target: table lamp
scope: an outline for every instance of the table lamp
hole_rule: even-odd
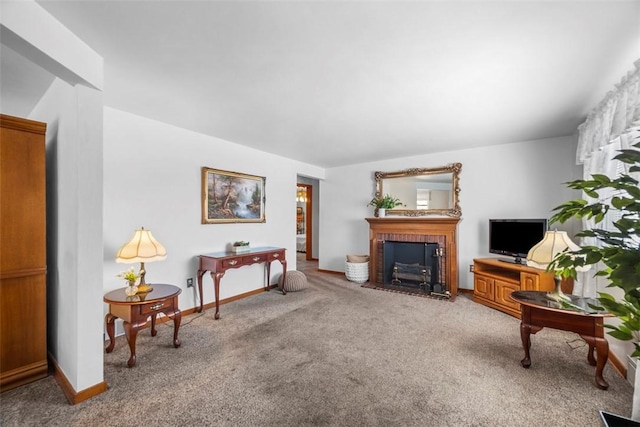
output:
[[[533,246],[529,251],[527,257],[527,266],[546,270],[548,266],[559,253],[566,251],[577,251],[581,248],[573,242],[564,231],[547,231],[542,241]],[[555,287],[554,291],[547,294],[547,298],[556,301],[570,301],[570,297],[563,293],[561,287],[562,279],[556,270],[554,274]],[[583,272],[589,270],[590,266],[581,266],[574,269],[579,272]]]
[[[153,236],[150,231],[142,228],[136,231],[130,241],[122,246],[118,251],[116,257],[116,262],[121,263],[133,263],[140,262],[140,282],[138,286],[138,293],[146,293],[150,292],[154,289],[145,283],[145,270],[144,263],[149,262],[158,261],[166,259],[167,253],[163,245],[158,242]]]

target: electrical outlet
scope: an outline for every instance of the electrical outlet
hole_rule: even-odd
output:
[[[474,265],[470,265],[469,267],[469,271],[472,272],[474,272]]]
[[[187,278],[187,288],[192,287],[193,287],[193,278]]]

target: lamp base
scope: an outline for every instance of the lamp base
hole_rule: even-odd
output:
[[[145,294],[151,292],[153,289],[153,287],[145,283],[138,286],[137,294]]]
[[[546,298],[553,301],[560,302],[570,302],[571,300],[570,296],[564,294],[561,288],[562,278],[559,276],[554,276],[555,287],[554,291],[546,294]]]
[[[552,292],[551,292],[546,295],[547,299],[558,302],[570,302],[571,298],[565,294],[561,292],[560,293]]]
[[[138,294],[145,294],[151,292],[153,289],[150,285],[146,284],[145,279],[146,271],[144,266],[144,262],[141,262],[140,267],[140,282],[138,286]]]

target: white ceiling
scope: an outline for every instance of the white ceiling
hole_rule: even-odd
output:
[[[323,167],[331,167],[383,159],[573,134],[586,115],[640,57],[640,1],[351,1],[46,1],[37,2],[105,59],[104,102],[111,107]],[[2,52],[2,85],[7,88],[9,61],[15,71],[27,66],[4,48]],[[5,88],[1,107],[12,105]]]

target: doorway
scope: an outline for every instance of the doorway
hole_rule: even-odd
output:
[[[306,261],[313,260],[313,255],[312,251],[313,245],[313,234],[312,230],[313,218],[313,189],[312,185],[301,183],[297,183],[296,202],[296,251],[300,253],[304,252]]]

